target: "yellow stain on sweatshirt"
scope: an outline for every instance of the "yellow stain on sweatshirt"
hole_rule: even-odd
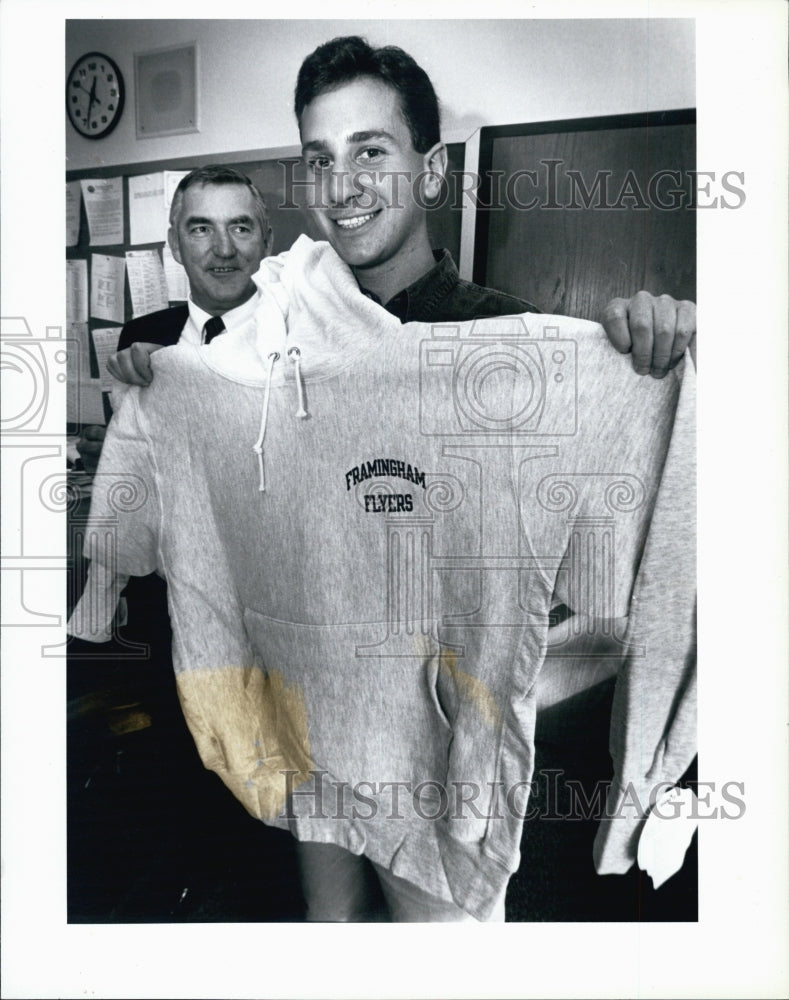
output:
[[[442,647],[439,654],[439,672],[450,679],[460,699],[475,705],[483,721],[493,728],[498,725],[500,718],[499,709],[493,696],[486,684],[477,678],[457,668],[457,654],[452,650]]]
[[[204,765],[219,774],[226,785],[253,816],[270,821],[282,812],[288,793],[308,781],[316,767],[310,755],[306,705],[303,692],[298,685],[287,686],[280,671],[263,672],[256,668],[227,667],[218,669],[186,671],[177,675],[176,683],[183,712]]]

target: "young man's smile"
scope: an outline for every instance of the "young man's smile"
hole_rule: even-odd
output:
[[[344,231],[351,231],[358,230],[378,216],[379,212],[366,213],[368,214],[346,217],[340,217],[333,220],[337,227]]]

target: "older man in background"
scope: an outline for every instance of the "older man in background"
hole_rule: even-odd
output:
[[[171,208],[168,242],[174,257],[185,268],[190,288],[189,302],[131,320],[122,329],[118,346],[121,361],[114,373],[123,379],[128,366],[145,364],[151,349],[181,342],[202,345],[223,332],[240,330],[252,323],[260,294],[252,278],[271,251],[272,233],[266,204],[261,194],[247,177],[228,167],[215,165],[198,168],[182,179],[175,192]],[[92,424],[84,429],[77,447],[87,471],[95,471],[105,436],[105,427]]]

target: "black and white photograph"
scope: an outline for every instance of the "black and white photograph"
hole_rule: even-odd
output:
[[[355,11],[234,11],[231,19],[171,1],[134,10],[5,0],[3,18],[3,905],[4,997],[783,996],[788,984],[786,885],[786,279],[786,13],[778,4],[684,4],[536,5],[535,9]],[[466,928],[376,928],[371,925],[462,923]]]

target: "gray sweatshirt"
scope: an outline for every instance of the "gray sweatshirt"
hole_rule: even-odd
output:
[[[546,653],[550,609],[563,601],[620,666],[611,731],[615,778],[594,851],[599,872],[629,869],[650,798],[682,774],[695,753],[694,567],[694,373],[689,359],[662,381],[638,378],[609,346],[599,325],[564,317],[527,315],[439,325],[402,324],[360,293],[351,273],[327,245],[300,238],[289,253],[264,262],[258,279],[263,293],[254,332],[224,335],[202,349],[181,345],[156,352],[152,387],[127,390],[110,425],[95,485],[86,550],[94,583],[74,616],[77,623],[111,615],[119,578],[158,571],[167,577],[178,693],[200,755],[253,815],[302,839],[339,844],[483,918],[519,862],[519,842],[533,766],[535,682]],[[618,635],[613,619],[628,622]]]

